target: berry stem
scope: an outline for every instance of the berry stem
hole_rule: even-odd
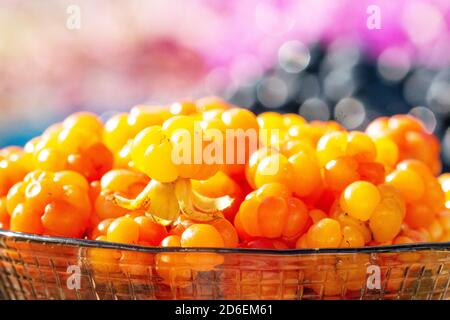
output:
[[[205,222],[223,217],[221,210],[225,209],[232,205],[233,199],[228,196],[213,198],[206,197],[195,192],[192,188],[191,180],[180,178],[172,183],[160,183],[153,179],[135,199],[129,199],[116,194],[111,195],[112,200],[116,205],[131,211],[140,210],[144,210],[158,221],[164,220],[172,222],[176,220],[181,212],[193,220]],[[154,203],[160,204],[157,211]],[[174,201],[178,202],[176,206],[170,204]],[[161,209],[161,203],[165,205]]]

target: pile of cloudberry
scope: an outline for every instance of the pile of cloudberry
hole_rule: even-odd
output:
[[[41,235],[80,238],[146,246],[181,247],[232,247],[278,249],[355,247],[442,241],[450,241],[450,174],[440,175],[439,142],[417,119],[407,115],[380,118],[370,123],[365,132],[346,130],[336,122],[305,121],[300,115],[269,112],[256,115],[246,109],[233,106],[214,96],[193,101],[182,101],[167,107],[136,106],[128,113],[117,114],[103,124],[96,115],[85,112],[73,114],[21,147],[8,147],[0,150],[0,229]],[[212,263],[210,256],[204,264]]]

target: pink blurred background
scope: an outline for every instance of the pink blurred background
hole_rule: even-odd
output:
[[[135,104],[145,102],[158,104],[170,102],[181,98],[215,94],[228,98],[233,89],[259,79],[266,70],[279,62],[281,49],[284,44],[294,41],[306,47],[319,42],[348,49],[356,47],[375,59],[381,56],[395,64],[423,66],[438,69],[450,64],[450,0],[289,0],[267,1],[258,0],[230,1],[198,0],[132,0],[126,1],[100,0],[48,0],[44,1],[4,0],[0,4],[0,146],[11,143],[22,143],[51,123],[76,110],[90,110],[100,113],[128,109]],[[378,5],[381,15],[381,30],[367,28],[368,5]],[[81,29],[70,30],[67,26],[70,4],[80,7]],[[308,52],[297,46],[291,58],[301,60],[307,58]]]

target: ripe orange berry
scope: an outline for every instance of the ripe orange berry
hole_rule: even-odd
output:
[[[335,219],[326,218],[321,220],[315,224],[311,226],[307,233],[306,239],[308,247],[315,248],[329,248],[338,247],[342,240],[342,233],[340,225]]]
[[[321,137],[317,144],[317,156],[321,165],[324,166],[329,162],[338,158],[346,155],[347,143],[347,133],[341,132],[331,132]]]
[[[347,142],[346,154],[355,158],[359,162],[371,162],[375,160],[376,156],[376,148],[375,144],[371,138],[366,134],[361,132],[355,131],[348,133]]]
[[[252,112],[247,109],[241,108],[231,108],[231,109],[224,111],[221,116],[222,120],[227,127],[227,128],[242,129],[246,130],[250,129],[253,130],[257,130],[259,127],[256,116]]]
[[[210,225],[214,227],[220,234],[221,235],[224,242],[224,246],[228,248],[233,248],[238,246],[239,240],[238,235],[235,228],[234,228],[233,224],[226,219],[216,219],[211,222]]]
[[[278,183],[284,184],[289,186],[294,172],[293,166],[283,154],[276,154],[270,155],[260,161],[256,170],[255,175],[255,186],[259,188],[264,184],[277,182]]]
[[[262,233],[259,224],[258,210],[260,204],[260,200],[255,197],[243,201],[237,214],[235,218],[235,226],[238,232],[242,229],[244,236],[248,235],[251,237],[258,237]]]
[[[147,165],[141,170],[151,178],[164,183],[173,182],[179,177],[179,173],[176,167],[172,162],[172,148],[171,143],[167,141],[146,150],[144,163]]]
[[[165,120],[169,119],[172,115],[170,112],[168,107],[162,106],[138,105],[132,108],[129,113],[128,118],[128,122],[134,135],[135,135],[142,130],[150,126],[161,125]]]
[[[224,171],[233,176],[241,176],[245,174],[245,166],[251,154],[255,151],[258,146],[258,138],[259,126],[255,115],[249,110],[241,108],[232,108],[221,113],[221,120],[225,127],[233,133],[231,140],[227,139],[224,141],[226,148],[224,154],[225,160]],[[229,145],[234,146],[231,151]],[[244,160],[242,164],[240,160]],[[228,153],[233,151],[233,154]]]
[[[105,124],[103,136],[103,140],[107,147],[115,153],[119,151],[127,142],[128,140],[133,138],[134,133],[128,121],[128,114],[122,113],[114,116],[109,119]]]
[[[145,216],[139,216],[133,219],[138,224],[139,228],[139,241],[143,241],[147,242],[150,246],[155,246],[159,245],[164,238],[168,235],[166,228],[158,223],[154,222],[152,218]]]
[[[386,177],[386,182],[394,187],[399,190],[406,202],[410,203],[419,200],[423,196],[425,191],[425,187],[424,182],[420,175],[414,171],[410,169],[396,169]]]
[[[369,220],[375,209],[380,201],[380,194],[376,186],[368,182],[364,181],[356,181],[349,185],[344,191],[341,196],[340,205],[344,211],[348,213],[351,216],[362,221],[366,221]]]
[[[397,145],[390,138],[386,137],[374,139],[376,147],[377,152],[376,162],[383,164],[386,168],[393,168],[397,164],[399,156],[399,149]]]
[[[107,240],[106,237],[107,231],[110,225],[115,219],[111,218],[100,221],[91,232],[90,235],[90,239],[92,239],[94,240],[100,237],[104,237],[105,242]]]
[[[83,173],[86,178],[90,181],[99,180],[107,172],[112,169],[113,165],[114,159],[112,152],[102,143],[96,143],[88,147],[83,150],[80,155],[90,166],[90,170],[87,172],[77,172]]]
[[[234,219],[234,226],[238,235],[239,239],[244,240],[242,241],[251,240],[253,237],[245,231],[243,224],[241,220],[242,211],[240,209],[236,215]],[[243,204],[245,202],[244,200]]]
[[[292,192],[289,187],[283,184],[276,182],[272,182],[274,183],[268,183],[263,185],[259,188],[254,191],[254,195],[260,199],[262,199],[269,196],[277,196],[281,197],[286,198],[286,199],[292,195]],[[251,193],[247,196],[251,199]]]
[[[383,199],[379,205],[375,209],[371,216],[369,221],[369,225],[373,235],[374,241],[382,242],[391,241],[398,235],[400,231],[403,218],[401,210],[395,202],[391,200],[387,199]]]
[[[107,240],[113,242],[129,244],[137,244],[139,240],[139,224],[129,217],[120,217],[113,221],[108,228],[107,235]]]
[[[53,202],[46,205],[44,213],[41,218],[42,224],[44,228],[44,234],[51,236],[59,236],[77,238],[81,238],[85,230],[88,223],[87,219],[80,219],[78,209],[65,202]]]
[[[397,160],[410,159],[417,159],[423,161],[431,170],[434,174],[438,174],[441,169],[441,165],[439,157],[440,149],[438,138],[427,132],[421,122],[417,119],[408,115],[396,115],[389,118],[385,117],[376,119],[366,129],[367,134],[376,139],[388,139],[396,144],[398,151]],[[387,166],[393,167],[395,163],[395,148],[390,144],[383,142],[378,149],[384,150],[384,157],[382,154],[378,160]]]
[[[377,186],[377,187],[380,193],[382,200],[382,202],[389,202],[390,206],[395,206],[396,210],[401,214],[402,221],[404,219],[406,212],[406,205],[404,200],[402,196],[398,190],[390,185],[386,183],[384,183]]]
[[[172,235],[167,235],[161,242],[161,246],[164,247],[181,247],[181,240],[180,236]]]
[[[432,223],[435,218],[435,213],[427,206],[423,204],[419,203],[412,204],[408,204],[406,211],[405,221],[411,228],[428,227]]]
[[[342,229],[342,241],[340,246],[343,247],[363,247],[365,243],[365,241],[364,237],[360,231],[356,227],[350,226],[343,226]]]
[[[326,164],[324,172],[324,178],[328,188],[335,191],[341,191],[351,183],[360,179],[360,176],[358,172],[358,164],[356,160],[351,157],[344,156],[331,161]]]
[[[269,193],[262,195],[257,192],[254,196],[248,197],[241,205],[238,213],[235,218],[235,226],[240,237],[247,239],[251,237],[260,237],[273,239],[282,237],[291,241],[293,237],[297,237],[304,233],[307,227],[310,223],[310,219],[306,205],[299,199],[292,197],[288,194],[278,193]]]
[[[384,182],[385,180],[385,168],[382,164],[375,162],[360,162],[358,165],[358,172],[360,176],[360,179],[363,180],[370,182],[374,184],[379,184]]]
[[[284,198],[278,197],[265,197],[261,202],[258,209],[258,217],[259,225],[261,232],[261,236],[268,238],[280,238],[282,235],[288,215],[288,207],[286,202]]]
[[[252,153],[247,164],[246,165],[245,173],[247,181],[254,189],[255,187],[255,174],[258,166],[261,161],[268,156],[279,152],[275,149],[270,147],[262,147],[264,148],[259,148],[259,149]]]
[[[80,129],[72,128],[70,129],[64,129],[59,133],[57,143],[57,148],[62,151],[66,154],[74,154],[78,153],[85,148],[96,143],[100,142],[99,137],[94,134],[92,134],[88,131]]]
[[[309,155],[316,155],[316,151],[315,148],[309,141],[305,140],[287,140],[286,142],[281,145],[281,152],[288,157],[289,157],[300,152],[303,152]]]
[[[95,114],[88,112],[78,112],[73,114],[68,117],[63,121],[62,126],[66,129],[70,129],[74,128],[88,131],[101,137],[103,130],[103,124],[100,120]]]
[[[194,113],[198,110],[196,110],[197,106],[194,102],[187,100],[186,100],[174,103],[170,106],[170,112],[174,115],[189,115]]]
[[[66,161],[61,160],[65,158],[65,154],[59,150],[52,148],[44,148],[36,153],[35,164],[36,169],[44,170],[49,171],[59,171],[65,169],[66,165]]]
[[[257,116],[257,121],[260,128],[265,129],[283,129],[285,126],[284,120],[282,115],[276,112],[263,112]]]
[[[73,185],[78,187],[83,190],[88,190],[89,188],[89,184],[86,178],[82,175],[77,172],[73,171],[65,170],[67,171],[56,172],[54,175],[54,181],[59,184],[66,185]]]
[[[35,212],[30,208],[26,207],[23,203],[19,203],[15,208],[11,215],[10,226],[10,231],[15,231],[34,234],[42,234],[44,230],[41,219],[41,214]]]
[[[27,187],[27,183],[26,183],[22,181],[17,183],[9,190],[9,191],[7,195],[6,202],[6,207],[9,214],[11,215],[18,204],[23,203],[25,200],[25,188]]]
[[[418,132],[424,130],[424,127],[420,120],[410,115],[393,115],[388,121],[389,128],[392,130],[395,130],[399,132],[416,131]]]
[[[282,235],[287,238],[295,238],[299,236],[304,233],[312,222],[306,206],[301,200],[293,197],[292,197],[287,200],[288,210],[288,216],[283,229]]]
[[[0,151],[3,151],[4,156],[0,156],[0,196],[6,195],[11,187],[16,183],[22,180],[27,173],[30,168],[30,162],[25,153],[19,148],[7,148],[5,149],[0,149]]]
[[[292,167],[292,174],[287,169],[287,174],[289,174],[288,181],[290,186],[294,193],[300,197],[310,196],[312,193],[320,188],[322,184],[322,179],[321,170],[318,162],[315,157],[302,152],[292,155],[288,160]]]
[[[181,247],[212,247],[219,248],[224,247],[224,241],[219,231],[211,225],[205,224],[193,224],[184,231],[181,237]]]
[[[57,236],[72,237],[82,237],[87,229],[90,225],[91,217],[91,203],[88,194],[88,184],[85,178],[76,173],[70,172],[59,172],[55,173],[42,171],[33,171],[25,177],[23,181],[18,183],[10,189],[7,198],[7,209],[11,214],[11,230],[15,231]]]
[[[306,123],[306,120],[301,116],[297,114],[291,113],[287,113],[282,116],[283,118],[283,123],[286,128],[288,128],[295,125],[302,125]]]

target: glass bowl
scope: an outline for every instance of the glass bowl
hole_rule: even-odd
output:
[[[173,248],[147,247],[86,240],[39,236],[0,230],[0,297],[4,299],[213,299],[414,299],[450,299],[450,243],[435,243],[357,248],[284,250],[239,249]]]

